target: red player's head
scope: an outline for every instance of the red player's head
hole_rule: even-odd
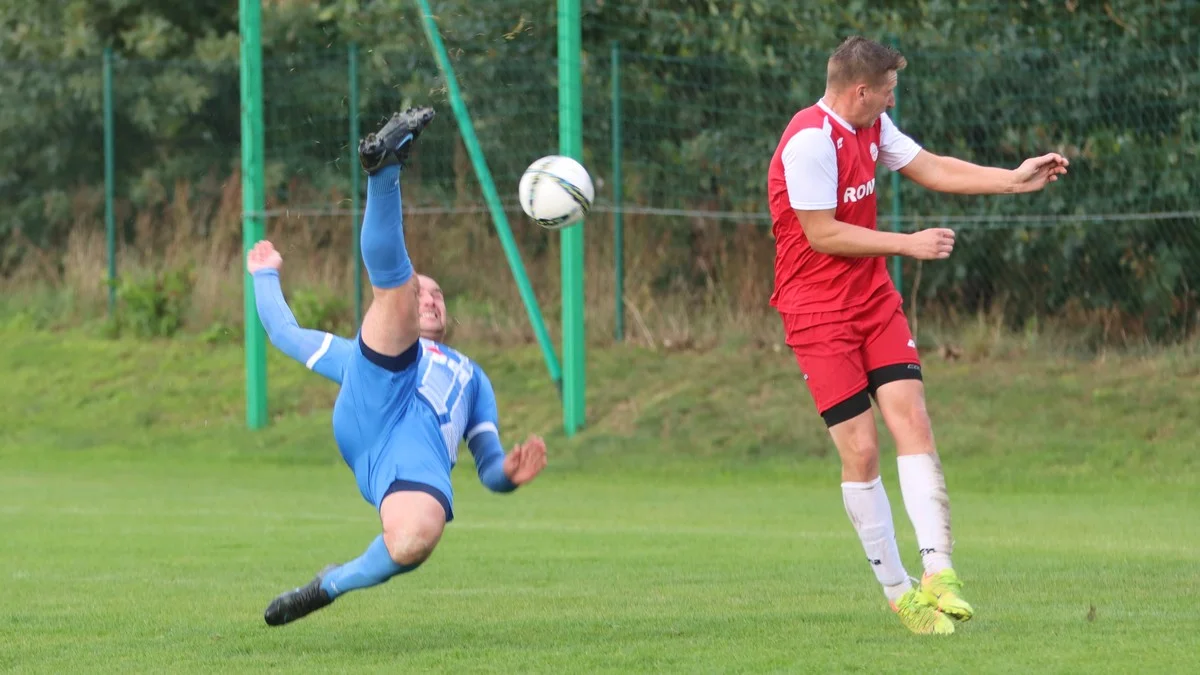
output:
[[[894,92],[899,71],[903,70],[907,64],[905,57],[895,49],[862,37],[852,36],[844,41],[829,58],[827,68],[826,102],[848,122],[858,128],[871,126],[885,112],[895,105]]]

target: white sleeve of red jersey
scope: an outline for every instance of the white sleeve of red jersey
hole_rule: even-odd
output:
[[[880,159],[889,170],[896,171],[900,170],[915,158],[922,148],[908,136],[898,129],[885,112],[881,117],[882,124],[880,140]]]
[[[828,129],[808,128],[797,132],[786,144],[782,153],[782,161],[790,205],[793,209],[810,210],[828,209],[837,207],[837,160],[835,147]]]

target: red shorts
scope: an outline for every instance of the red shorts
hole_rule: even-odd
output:
[[[899,294],[889,288],[858,307],[841,311],[798,314],[781,313],[787,342],[793,351],[819,413],[824,416],[832,409],[857,397],[866,405],[856,404],[850,416],[862,413],[871,406],[868,397],[880,384],[900,379],[921,379],[920,358],[903,310]]]

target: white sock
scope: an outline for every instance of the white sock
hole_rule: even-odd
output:
[[[949,500],[940,461],[936,454],[900,455],[897,460],[901,490],[906,509],[914,528],[926,575],[952,567],[951,558],[953,543],[951,532]]]
[[[911,588],[911,583],[901,561],[896,541],[891,508],[881,478],[868,482],[842,482],[844,504],[848,515],[857,532],[869,562],[888,599],[894,602]]]

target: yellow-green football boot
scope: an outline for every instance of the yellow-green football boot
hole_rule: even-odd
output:
[[[947,568],[933,574],[924,575],[921,585],[921,590],[936,599],[936,608],[942,613],[954,619],[965,622],[973,617],[974,611],[970,604],[962,597],[962,583],[953,569]]]
[[[899,617],[903,625],[915,634],[926,635],[947,635],[954,632],[953,622],[936,609],[936,598],[918,588],[912,588],[891,605],[892,609]]]

